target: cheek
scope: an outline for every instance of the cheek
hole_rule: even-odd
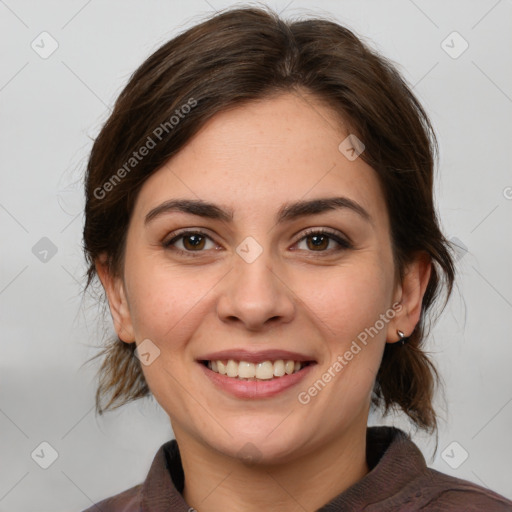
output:
[[[318,273],[314,287],[304,279],[302,283],[302,297],[305,303],[305,309],[313,312],[312,317],[325,345],[327,360],[322,361],[321,373],[314,376],[301,387],[298,399],[312,417],[317,416],[322,420],[318,432],[328,435],[353,418],[363,417],[370,402],[376,376],[384,348],[388,324],[380,319],[389,306],[392,293],[392,271],[386,265],[385,258],[380,259],[367,252],[356,262],[339,267],[323,277]]]
[[[149,338],[166,351],[174,351],[186,345],[201,318],[204,318],[209,301],[209,293],[222,278],[225,273],[219,270],[200,271],[192,266],[180,268],[159,258],[142,254],[136,256],[133,252],[131,257],[126,259],[125,272],[128,295],[130,299],[130,314],[137,341]]]
[[[366,329],[372,327],[389,306],[392,295],[392,271],[389,267],[383,268],[383,263],[379,261],[368,263],[354,263],[341,266],[328,273],[317,274],[314,279],[304,277],[299,279],[300,283],[297,295],[305,304],[309,310],[313,312],[319,326],[323,326],[324,337],[331,343],[333,351],[338,348],[342,350],[344,346]],[[379,321],[378,328],[385,337],[385,331]]]
[[[151,340],[159,349],[159,354],[150,365],[140,365],[146,381],[157,402],[171,415],[172,411],[181,410],[185,415],[194,416],[196,404],[183,389],[183,383],[188,382],[190,358],[189,343],[211,307],[208,292],[223,275],[211,272],[199,272],[195,269],[178,269],[159,260],[158,265],[152,257],[133,256],[126,261],[125,270],[126,282],[130,300],[130,313],[137,343],[147,339]]]
[[[386,317],[392,295],[392,267],[382,268],[386,265],[382,260],[374,259],[372,263],[348,265],[315,280],[314,292],[307,293],[306,282],[303,283],[303,298],[308,310],[312,311],[325,346],[328,359],[322,366],[325,373],[330,371],[330,375],[325,374],[325,382],[333,382],[329,392],[324,394],[321,400],[332,401],[340,405],[339,414],[343,415],[346,408],[352,409],[365,404],[373,388],[374,382],[381,360],[385,344],[388,324],[391,316]]]

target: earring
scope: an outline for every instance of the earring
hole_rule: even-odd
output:
[[[402,347],[404,345],[406,341],[405,336],[403,331],[399,330],[397,330],[397,333],[400,339],[399,342]]]

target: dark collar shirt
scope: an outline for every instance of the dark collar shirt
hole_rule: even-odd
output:
[[[380,426],[367,428],[367,461],[370,471],[361,479],[320,508],[317,512],[351,512],[358,511],[373,512],[452,511],[463,512],[512,512],[512,501],[490,490],[467,481],[447,475],[427,467],[423,455],[407,434],[397,428]],[[160,447],[154,458],[147,476],[144,482],[94,505],[83,512],[195,512],[183,499],[184,477],[179,450],[176,440],[170,440]],[[298,505],[297,509],[306,510]]]

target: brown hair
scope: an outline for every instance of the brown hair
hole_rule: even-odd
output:
[[[443,276],[447,291],[445,305],[451,293],[454,279],[454,267],[449,244],[440,230],[433,202],[433,173],[437,150],[436,138],[426,113],[392,63],[372,50],[349,30],[332,21],[319,18],[286,22],[270,9],[250,8],[230,9],[196,25],[163,45],[136,70],[117,100],[112,113],[94,142],[85,177],[86,203],[85,209],[84,248],[88,266],[86,290],[96,277],[95,261],[105,254],[111,275],[122,275],[125,239],[135,199],[144,181],[182,148],[207,121],[217,113],[253,100],[267,98],[276,93],[305,91],[326,104],[366,146],[360,157],[376,171],[383,189],[390,218],[392,246],[396,266],[402,278],[405,265],[418,250],[426,252],[433,262],[431,276],[423,299],[421,319],[405,345],[387,344],[375,384],[372,403],[385,409],[401,408],[417,426],[430,430],[436,429],[436,416],[432,402],[438,374],[422,347],[426,333],[425,315],[438,295]],[[103,356],[96,396],[96,410],[99,414],[150,394],[138,360],[134,355],[135,343],[127,344],[115,337],[95,357]],[[140,159],[133,156],[142,146],[150,147],[150,140],[156,144]]]

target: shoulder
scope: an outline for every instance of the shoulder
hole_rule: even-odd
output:
[[[352,495],[356,489],[359,496],[355,501],[362,506],[358,509],[379,512],[388,511],[469,512],[483,511],[490,512],[512,512],[512,501],[489,489],[466,480],[449,475],[428,467],[421,452],[408,434],[394,427],[370,427],[368,431],[368,445],[367,459],[372,470],[361,482],[352,489]],[[373,489],[372,505],[368,506],[369,488]]]
[[[140,512],[140,510],[156,510],[163,502],[173,506],[172,510],[189,510],[175,484],[183,488],[183,473],[177,443],[174,439],[162,444],[153,459],[145,480],[141,483],[92,505],[92,506],[82,512]]]
[[[416,494],[422,503],[420,510],[439,511],[449,511],[474,512],[484,510],[490,512],[512,512],[512,501],[491,490],[468,481],[445,474],[427,467],[421,478],[416,483],[419,490]]]
[[[82,512],[98,512],[99,509],[102,512],[139,512],[141,504],[141,493],[143,484],[139,484],[115,495],[105,499],[85,510]]]

